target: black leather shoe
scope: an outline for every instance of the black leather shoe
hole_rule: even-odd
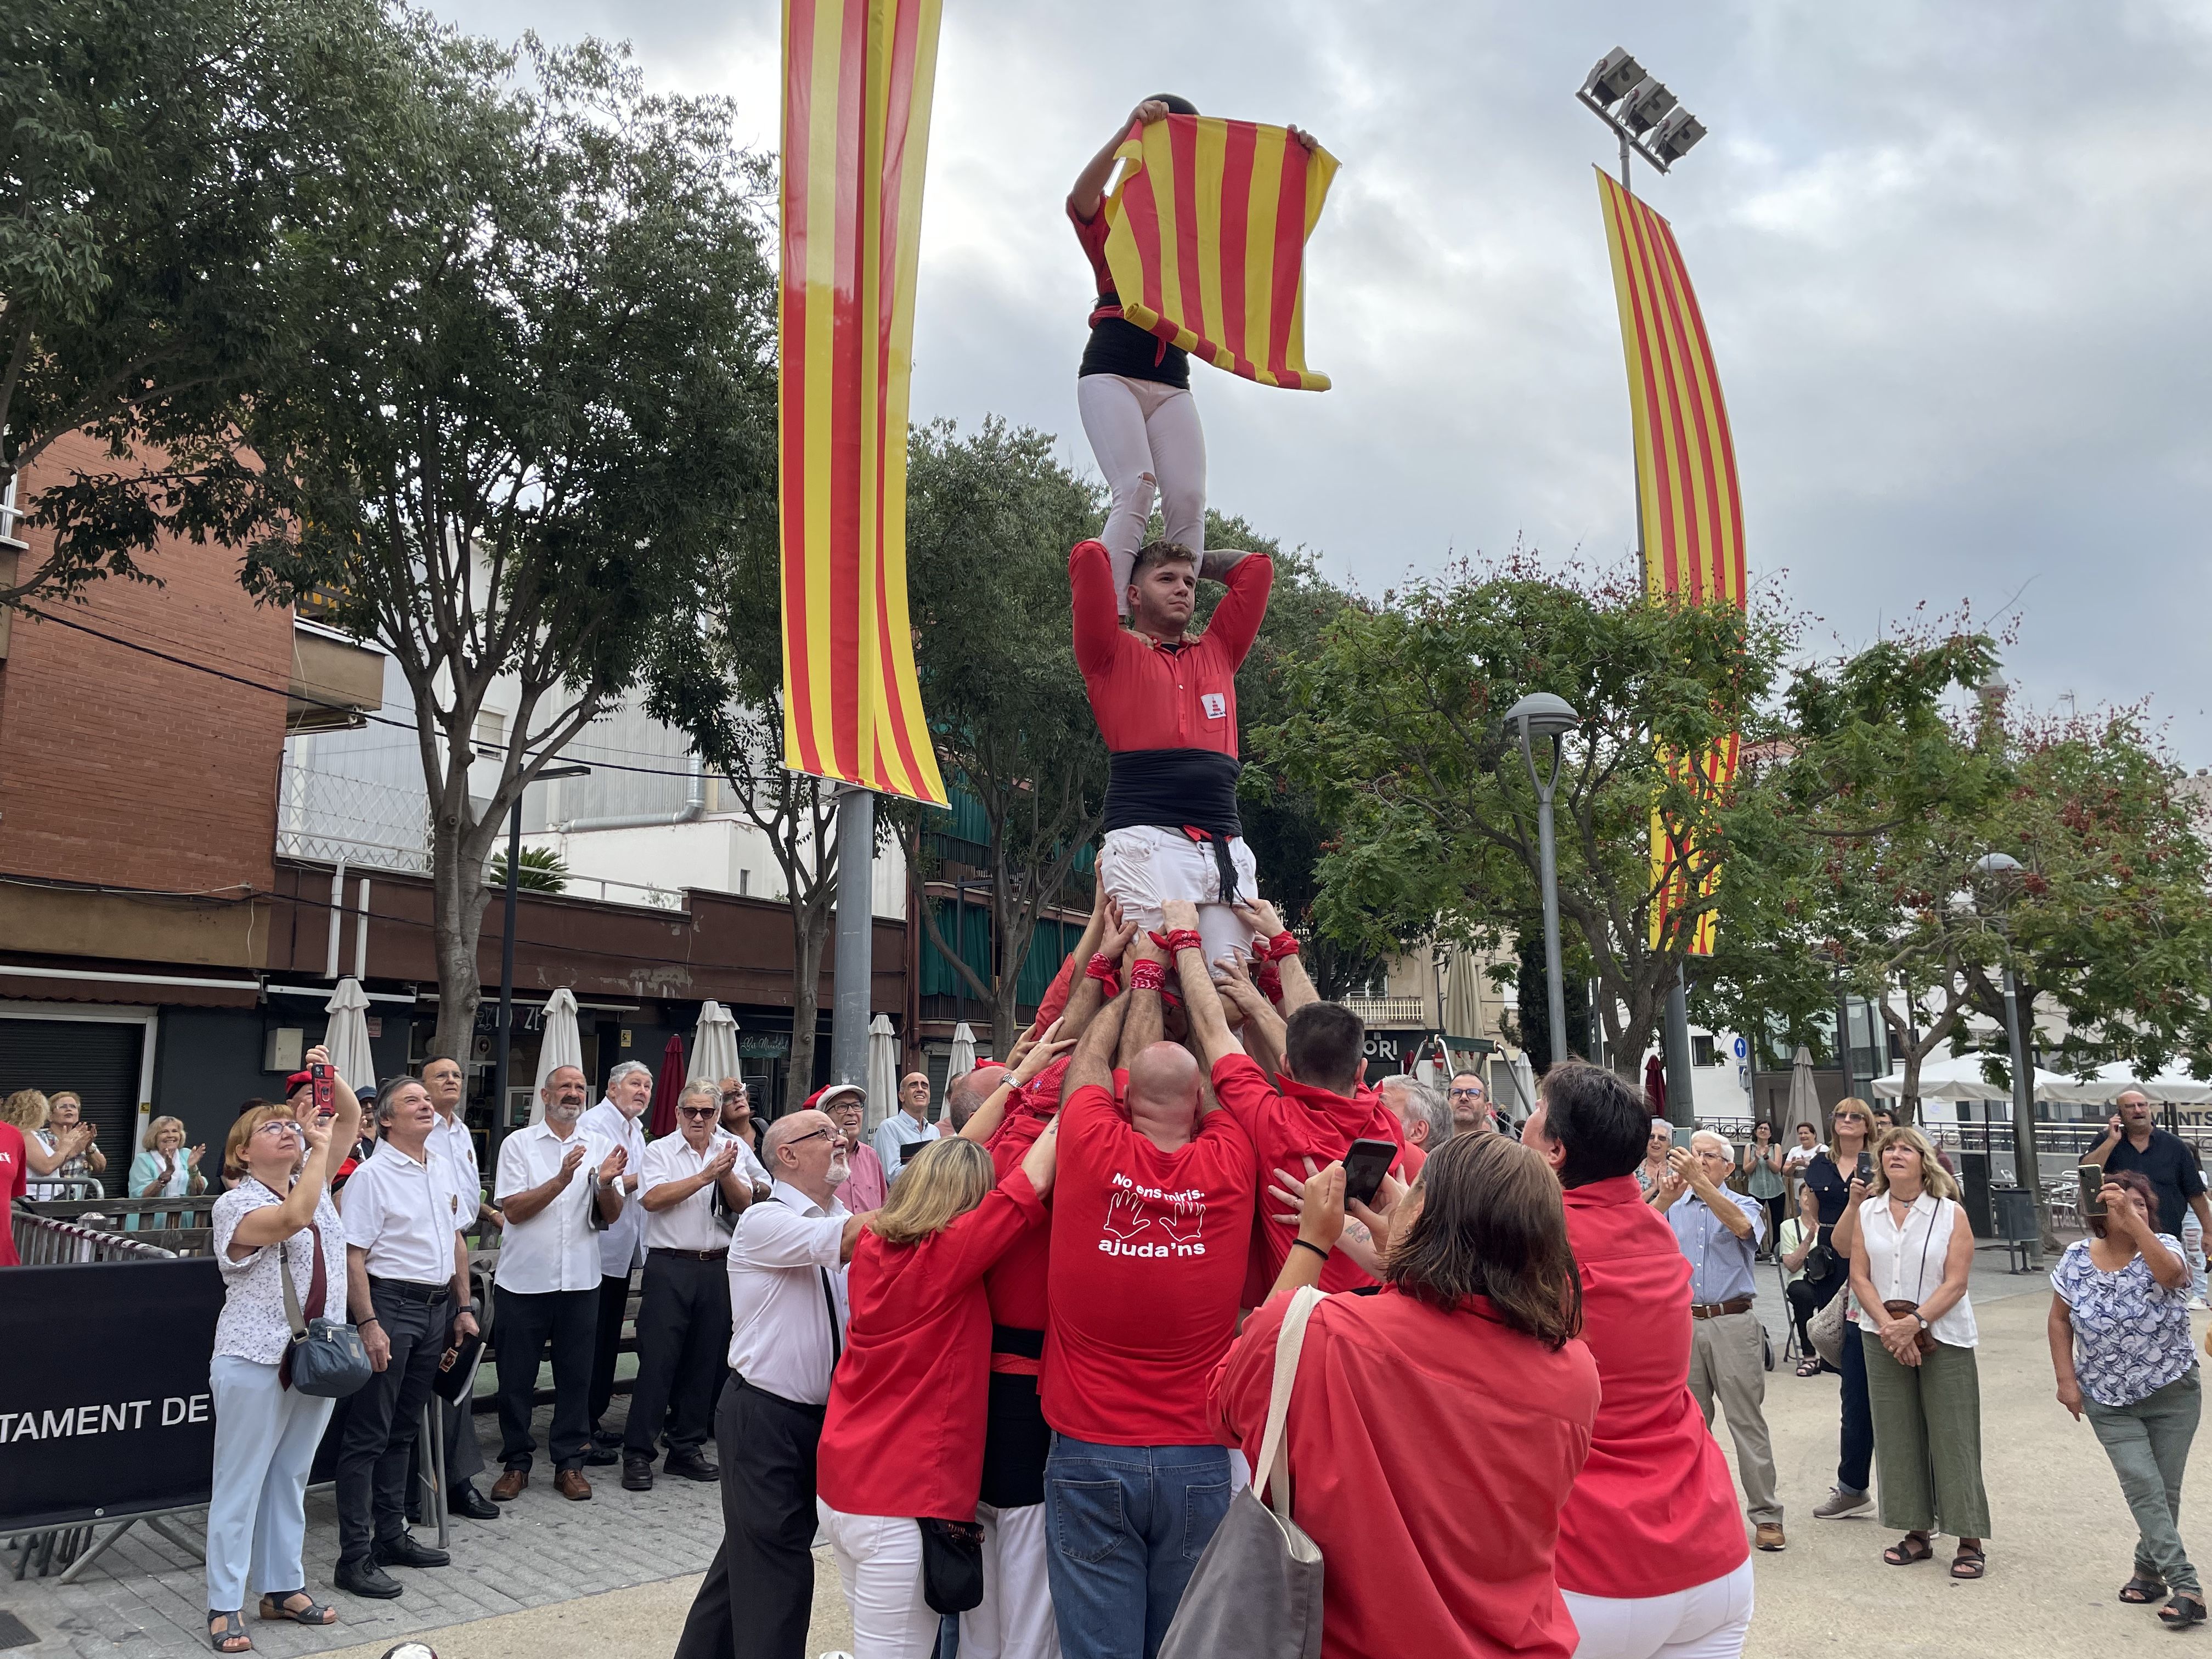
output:
[[[449,1495],[448,1510],[451,1514],[479,1520],[500,1519],[501,1513],[500,1508],[474,1489],[471,1484],[464,1481]]]
[[[671,1452],[664,1461],[663,1470],[668,1474],[702,1482],[714,1482],[720,1480],[720,1467],[701,1453],[693,1453],[687,1455]]]
[[[583,1461],[585,1464],[596,1467],[614,1465],[621,1461],[621,1455],[618,1449],[603,1447],[594,1443],[585,1455]]]
[[[626,1491],[646,1492],[653,1489],[654,1479],[652,1465],[648,1460],[625,1456],[620,1484]]]
[[[398,1598],[403,1594],[403,1587],[371,1559],[356,1562],[339,1562],[333,1575],[333,1582],[338,1589],[354,1595],[371,1599],[386,1600]]]
[[[383,1566],[404,1566],[413,1568],[435,1568],[449,1565],[451,1558],[447,1551],[419,1543],[410,1534],[404,1533],[395,1539],[378,1541],[374,1547],[373,1557],[377,1565]]]

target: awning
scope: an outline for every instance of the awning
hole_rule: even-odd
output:
[[[108,1004],[252,1007],[260,1001],[259,979],[218,972],[166,974],[148,970],[104,969],[74,966],[59,967],[0,962],[0,998]]]

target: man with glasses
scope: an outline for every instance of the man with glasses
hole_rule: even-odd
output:
[[[1447,1093],[1454,1134],[1480,1132],[1495,1128],[1493,1111],[1481,1076],[1473,1072],[1459,1072],[1451,1078]]]
[[[806,1108],[821,1111],[830,1118],[845,1141],[851,1174],[840,1192],[841,1201],[854,1213],[863,1214],[881,1207],[886,1200],[889,1184],[884,1163],[862,1134],[866,1105],[865,1091],[850,1084],[832,1084],[809,1098]]]
[[[816,1458],[833,1370],[842,1351],[847,1316],[846,1273],[861,1225],[836,1195],[850,1175],[843,1137],[823,1112],[803,1109],[772,1122],[763,1139],[764,1161],[775,1181],[768,1201],[753,1203],[738,1219],[726,1261],[732,1324],[728,1380],[715,1415],[726,1534],[687,1616],[675,1659],[793,1659],[804,1654],[813,1599]]]
[[[702,1451],[723,1377],[731,1327],[726,1259],[734,1219],[769,1191],[769,1174],[744,1141],[718,1127],[721,1101],[717,1085],[701,1080],[686,1085],[677,1105],[678,1133],[650,1141],[644,1156],[640,1193],[647,1257],[636,1326],[639,1360],[623,1442],[622,1485],[629,1491],[649,1491],[653,1484],[653,1462],[664,1419],[667,1419],[665,1473],[696,1480],[717,1480],[720,1470]]]
[[[749,1086],[739,1078],[720,1079],[720,1127],[726,1132],[740,1139],[748,1149],[757,1155],[761,1136],[760,1127],[754,1115],[750,1099]]]

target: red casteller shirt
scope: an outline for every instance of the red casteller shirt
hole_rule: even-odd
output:
[[[1040,1333],[1046,1328],[1050,1231],[1048,1224],[1026,1231],[985,1274],[984,1284],[993,1324]],[[1066,1057],[1054,1061],[1020,1091],[987,1146],[1002,1182],[1018,1166],[1058,1109],[1059,1087],[1068,1062]],[[994,1352],[989,1368],[997,1372],[1036,1376],[1042,1372],[1041,1360]]]
[[[1255,1143],[1256,1180],[1262,1193],[1273,1185],[1273,1171],[1280,1167],[1303,1178],[1306,1158],[1319,1168],[1343,1158],[1358,1138],[1387,1139],[1401,1147],[1392,1170],[1409,1181],[1401,1125],[1375,1091],[1364,1086],[1351,1098],[1278,1077],[1273,1079],[1246,1054],[1230,1054],[1214,1066],[1211,1081],[1224,1109],[1235,1115]],[[1273,1219],[1273,1206],[1262,1205],[1253,1237],[1255,1255],[1247,1294],[1261,1284],[1270,1289],[1293,1246],[1297,1226]],[[1372,1285],[1377,1282],[1341,1252],[1333,1252],[1321,1273],[1320,1288],[1328,1293]]]
[[[1201,636],[1171,647],[1120,626],[1107,548],[1094,539],[1076,544],[1068,561],[1073,601],[1074,650],[1095,718],[1109,752],[1190,748],[1238,756],[1235,677],[1263,621],[1274,573],[1265,555],[1249,552],[1226,573],[1227,592],[1214,610]]]
[[[1649,1206],[1632,1175],[1569,1189],[1564,1195],[1568,1234],[1583,1283],[1583,1340],[1595,1361],[1603,1394],[1589,1458],[1561,1513],[1557,1577],[1562,1588],[1591,1596],[1633,1600],[1674,1594],[1723,1577],[1744,1563],[1750,1553],[1728,1467],[1686,1384],[1691,1346],[1690,1267],[1665,1220]]]
[[[12,1203],[26,1195],[27,1170],[22,1133],[15,1126],[0,1123],[0,1266],[21,1265],[12,1238]]]
[[[1054,1430],[1081,1442],[1121,1446],[1206,1445],[1218,1440],[1206,1404],[1212,1372],[1234,1337],[1254,1205],[1252,1142],[1231,1113],[1218,1109],[1200,1119],[1190,1143],[1164,1153],[1133,1128],[1107,1091],[1092,1085],[1076,1091],[1061,1107],[1052,1212],[1048,1312],[1041,1390],[1042,1414]]]
[[[1315,1307],[1307,1328],[1286,1426],[1293,1518],[1319,1545],[1328,1565],[1322,1659],[1367,1659],[1375,1655],[1567,1659],[1580,1640],[1553,1578],[1559,1511],[1585,1462],[1599,1406],[1599,1371],[1582,1343],[1571,1340],[1556,1352],[1502,1323],[1482,1297],[1449,1312],[1387,1286],[1375,1297],[1330,1297]],[[1211,1408],[1226,1438],[1256,1462],[1267,1419],[1278,1335],[1291,1299],[1285,1295],[1256,1310],[1215,1376]]]
[[[973,1520],[981,1477],[991,1318],[982,1283],[984,1273],[1015,1243],[1044,1222],[1044,1206],[1025,1175],[1016,1168],[977,1206],[935,1235],[910,1245],[891,1245],[864,1227],[848,1273],[850,1322],[829,1400],[817,1455],[817,1492],[832,1507],[848,1514]]]

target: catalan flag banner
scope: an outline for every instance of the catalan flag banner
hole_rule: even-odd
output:
[[[1737,471],[1723,395],[1701,313],[1669,225],[1601,169],[1598,177],[1623,337],[1632,413],[1640,526],[1648,592],[1703,605],[1720,599],[1743,607],[1747,584]],[[1654,947],[1688,923],[1688,954],[1711,955],[1717,921],[1710,903],[1719,877],[1716,861],[1700,856],[1693,835],[1655,809],[1650,836],[1656,898],[1650,914]],[[1740,740],[1732,734],[1700,757],[1662,756],[1670,775],[1703,800],[1718,800],[1734,781]]]
[[[1207,118],[1174,115],[1132,129],[1116,154],[1127,165],[1103,208],[1109,228],[1103,248],[1125,319],[1216,367],[1267,386],[1319,391],[1328,389],[1329,378],[1305,367],[1303,330],[1302,257],[1339,163],[1323,149],[1309,150],[1285,128]]]
[[[922,709],[913,654],[904,562],[908,428],[916,258],[942,0],[785,0],[780,301],[780,500],[786,767],[941,806],[947,801]]]

